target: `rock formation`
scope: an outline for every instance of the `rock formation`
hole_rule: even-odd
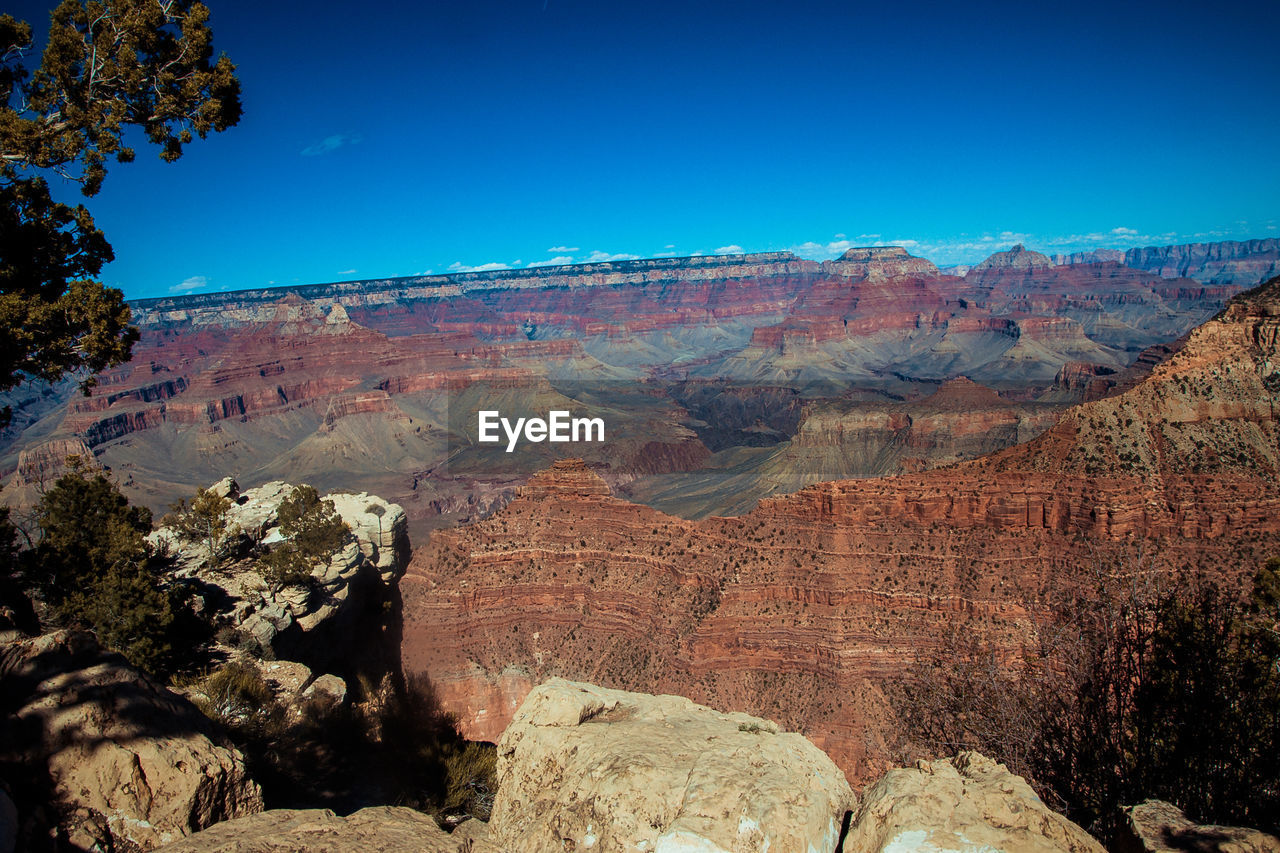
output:
[[[1008,250],[995,253],[983,261],[971,267],[966,276],[980,274],[990,270],[1029,270],[1054,266],[1054,262],[1047,256],[1041,253],[1026,249],[1024,245],[1018,244]]]
[[[953,758],[919,763],[916,767],[892,770],[864,793],[862,806],[844,844],[844,850],[883,853],[912,850],[951,851],[997,850],[1024,853],[1103,853],[1105,848],[1078,826],[1045,806],[1024,779],[1011,773],[1003,766],[975,752],[963,752]]]
[[[1247,287],[1280,274],[1280,237],[1254,240],[1187,244],[1172,246],[1137,248],[1125,251],[1124,264],[1133,268],[1153,271],[1167,278],[1184,277],[1207,283],[1243,285]]]
[[[762,497],[792,493],[817,482],[860,477],[878,477],[932,469],[1000,450],[1035,437],[1055,423],[1064,406],[1056,400],[1079,401],[1066,391],[1051,404],[1018,402],[1003,398],[987,387],[962,377],[941,384],[933,393],[910,402],[873,400],[817,402],[805,405],[789,438],[738,461],[687,473],[629,483],[619,491],[628,498],[684,518],[748,513]],[[1100,397],[1113,390],[1114,382],[1098,388],[1088,386]],[[1107,368],[1107,376],[1120,375]]]
[[[939,274],[937,267],[930,261],[912,256],[902,247],[866,247],[848,249],[839,259],[823,266],[836,274],[853,278],[882,280],[906,276],[935,276]]]
[[[838,261],[820,264],[783,253],[637,261],[207,294],[139,301],[132,306],[143,334],[130,364],[103,374],[90,398],[73,396],[71,387],[21,398],[16,427],[0,437],[0,466],[6,503],[30,505],[39,495],[33,483],[56,472],[68,448],[113,469],[129,497],[158,513],[209,480],[231,472],[247,486],[300,477],[323,489],[341,487],[380,493],[404,507],[416,533],[485,512],[524,480],[461,439],[460,423],[496,402],[540,414],[578,400],[608,412],[611,436],[604,447],[574,447],[616,484],[700,469],[713,462],[671,389],[687,381],[731,381],[792,390],[813,399],[864,390],[912,400],[936,383],[963,375],[1024,399],[1046,389],[1068,362],[1122,370],[1146,347],[1174,339],[1215,312],[1242,280],[1212,286],[1110,264],[1044,268],[1030,252],[962,278],[943,275],[930,263],[896,247],[851,250]],[[491,492],[498,497],[472,502],[471,495]],[[541,468],[560,454],[546,453]]]
[[[380,613],[380,602],[389,598],[406,565],[409,547],[404,509],[367,493],[336,493],[325,496],[351,531],[348,538],[326,563],[313,570],[313,586],[292,585],[273,590],[252,558],[254,551],[279,539],[279,508],[294,488],[285,482],[274,482],[241,493],[234,481],[228,478],[210,488],[232,500],[225,520],[228,532],[220,547],[216,567],[204,542],[185,541],[174,529],[162,526],[148,536],[151,542],[177,556],[176,577],[196,579],[207,589],[217,589],[217,596],[206,591],[203,596],[214,611],[205,616],[223,623],[275,654],[325,667],[335,661],[333,642],[352,643],[361,623]]]
[[[1116,849],[1122,853],[1174,853],[1191,850],[1207,853],[1280,853],[1280,838],[1249,828],[1197,824],[1187,818],[1182,811],[1170,803],[1158,800],[1149,800],[1125,810],[1127,819],[1116,842]]]
[[[432,817],[408,808],[383,806],[365,808],[343,818],[326,809],[290,810],[273,810],[219,824],[164,848],[167,853],[293,853],[304,850],[310,853],[347,853],[351,851],[378,851],[382,853],[469,853],[468,848],[440,828]]]
[[[538,687],[526,699],[499,743],[498,792],[489,829],[491,842],[500,849],[550,853],[570,849],[629,851],[835,850],[845,812],[855,804],[852,792],[832,761],[799,735],[781,733],[774,723],[743,714],[720,713],[675,696],[647,696],[554,679]]]
[[[487,520],[435,534],[416,554],[402,583],[405,616],[403,662],[408,672],[427,672],[470,736],[496,740],[532,685],[554,675],[639,691],[677,693],[713,707],[740,709],[776,720],[812,738],[856,783],[874,780],[886,766],[885,740],[895,729],[878,685],[899,676],[917,654],[936,648],[957,620],[970,619],[996,646],[1014,651],[1033,638],[1054,597],[1089,581],[1090,571],[1173,573],[1204,571],[1234,582],[1280,551],[1280,428],[1273,410],[1280,335],[1279,280],[1239,298],[1130,391],[1072,409],[1041,437],[982,459],[920,474],[817,484],[790,496],[768,498],[746,516],[688,522],[607,495],[602,480],[583,465],[561,464]]]
[[[7,717],[0,743],[4,764],[22,774],[17,805],[24,833],[42,833],[42,823],[51,824],[59,836],[80,849],[115,849],[130,844],[147,851],[221,821],[262,811],[262,797],[238,750],[219,744],[208,721],[194,706],[127,665],[120,656],[103,653],[89,634],[61,631],[37,637],[13,640],[0,646],[0,694]]]

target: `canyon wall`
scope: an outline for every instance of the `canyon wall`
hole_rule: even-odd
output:
[[[748,515],[690,522],[615,498],[583,463],[558,463],[487,520],[436,533],[415,555],[404,579],[404,667],[429,675],[470,736],[496,739],[526,690],[554,674],[626,689],[678,693],[705,704],[760,714],[802,732],[830,754],[856,785],[883,770],[895,729],[882,689],[955,630],[976,631],[1011,653],[1034,640],[1038,625],[1058,597],[1104,576],[1205,573],[1242,585],[1263,560],[1280,552],[1280,431],[1273,410],[1280,334],[1279,279],[1260,293],[1238,299],[1128,392],[1072,408],[1054,427],[1032,441],[981,459],[919,474],[817,484],[792,495],[765,499]]]
[[[1185,244],[1170,246],[1134,248],[1126,251],[1108,249],[1053,255],[1054,262],[1060,264],[1083,264],[1103,262],[1118,262],[1129,267],[1155,272],[1166,278],[1186,277],[1205,283],[1242,285],[1247,287],[1280,274],[1280,238]]]

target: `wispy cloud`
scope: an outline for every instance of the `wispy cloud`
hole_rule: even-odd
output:
[[[720,247],[714,250],[714,254],[718,255],[741,254],[745,251],[740,245],[734,244]]]
[[[455,262],[448,267],[449,272],[480,272],[511,269],[511,265],[499,262],[490,262],[474,266],[470,266],[464,265],[460,262]]]
[[[168,292],[172,294],[184,294],[189,293],[209,287],[209,281],[207,277],[202,275],[189,277],[178,284],[174,285],[169,288]]]
[[[622,253],[613,254],[599,250],[595,250],[586,257],[583,262],[588,263],[596,263],[627,260],[635,260],[640,257],[634,254]]]
[[[790,248],[799,257],[815,260],[832,260],[851,247],[902,246],[914,255],[926,258],[942,266],[975,263],[997,252],[1007,250],[1018,244],[1049,254],[1066,254],[1102,249],[1126,249],[1134,247],[1229,239],[1245,239],[1252,234],[1245,225],[1235,224],[1193,233],[1183,233],[1172,231],[1154,233],[1130,226],[1120,225],[1097,231],[1067,234],[1042,234],[1007,230],[918,240],[909,238],[889,239],[880,234],[862,234],[852,240],[836,234],[836,239],[827,242],[809,241]]]
[[[358,270],[353,268],[353,269],[342,270],[337,273],[339,275],[351,275],[357,273]]]
[[[580,251],[579,247],[556,246],[548,249],[547,252],[550,253],[562,255],[567,253],[571,253]]]
[[[555,266],[572,264],[574,259],[570,256],[562,255],[547,260],[531,262],[528,267]]]
[[[363,141],[362,135],[355,133],[341,133],[328,136],[317,142],[302,149],[300,153],[304,156],[317,156],[329,153],[344,147],[358,144]]]

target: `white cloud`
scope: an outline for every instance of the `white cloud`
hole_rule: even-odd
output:
[[[715,255],[742,254],[744,251],[742,246],[735,244],[720,247],[713,251]]]
[[[668,244],[663,247],[663,248],[668,250],[672,250],[675,249],[675,244]]]
[[[563,254],[581,251],[578,247],[556,246],[548,249],[546,252],[556,254]]]
[[[474,266],[470,266],[464,265],[460,262],[455,262],[448,267],[449,272],[460,272],[458,273],[492,271],[509,269],[511,268],[508,264],[497,262],[490,262]]]
[[[339,275],[351,275],[356,273],[357,269],[352,268],[352,269],[343,270],[336,273]]]
[[[189,277],[178,284],[170,287],[168,292],[172,294],[184,294],[193,292],[197,290],[201,290],[209,286],[209,279],[205,276],[200,275]]]
[[[1118,226],[1111,230],[1111,234],[1117,236],[1130,236],[1137,235],[1138,231],[1135,229],[1122,226]]]
[[[556,266],[572,264],[574,259],[570,256],[562,255],[546,260],[532,262],[528,264],[529,267]]]
[[[792,253],[800,257],[813,260],[833,260],[855,245],[866,245],[868,241],[864,240],[857,244],[844,237],[825,243],[820,243],[813,241],[808,241],[791,248]],[[880,235],[861,235],[865,237],[878,236]]]
[[[584,260],[585,263],[596,263],[627,260],[635,260],[639,258],[638,255],[623,253],[612,254],[598,250],[594,250]]]
[[[317,156],[329,153],[343,147],[358,144],[364,140],[360,134],[340,133],[328,136],[318,142],[304,148],[300,153],[304,156]]]

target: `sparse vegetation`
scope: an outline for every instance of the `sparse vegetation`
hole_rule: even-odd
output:
[[[1280,829],[1280,623],[1280,562],[1273,560],[1257,573],[1252,601],[1245,605],[1209,581],[1162,593],[1105,586],[1094,596],[1076,598],[1063,606],[1035,649],[1004,650],[972,630],[958,630],[931,658],[921,661],[893,698],[915,743],[940,756],[970,747],[1001,761],[1039,785],[1045,800],[1105,839],[1116,829],[1120,806],[1155,797],[1173,802],[1197,820]]]
[[[350,531],[348,527],[338,514],[332,500],[321,500],[314,487],[303,485],[295,488],[281,505],[279,511],[280,529],[285,539],[262,556],[259,562],[265,579],[276,588],[308,582],[315,567],[340,547]]]
[[[200,488],[189,503],[184,497],[171,506],[171,512],[162,517],[161,524],[173,529],[185,538],[203,542],[208,549],[210,565],[217,568],[219,560],[218,551],[227,535],[236,532],[228,529],[227,515],[232,505],[230,499],[213,491]]]
[[[163,674],[180,665],[195,650],[199,628],[185,613],[185,588],[162,577],[166,566],[142,537],[150,530],[151,513],[145,508],[132,506],[104,472],[93,472],[78,463],[46,492],[37,507],[36,517],[39,539],[34,548],[19,555],[20,571],[28,591],[37,597],[43,622],[53,625],[81,625],[92,629],[104,645],[125,655],[135,666]]]

